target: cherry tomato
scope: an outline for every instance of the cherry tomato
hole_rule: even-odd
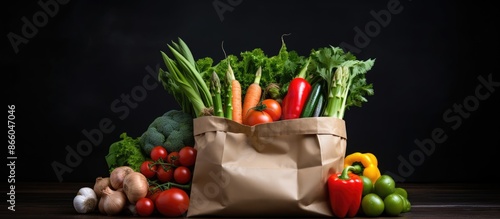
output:
[[[182,166],[178,166],[180,167],[175,168],[174,173],[174,180],[178,183],[183,184],[187,184],[191,179],[192,175],[191,171],[188,167]]]
[[[178,217],[184,214],[188,209],[190,201],[188,194],[184,190],[174,187],[163,191],[162,191],[156,200],[155,205],[158,212],[167,217]]]
[[[259,124],[273,122],[273,120],[271,116],[266,112],[264,111],[260,111],[252,109],[248,114],[246,118],[246,125],[253,126]]]
[[[159,166],[156,175],[157,173],[157,179],[161,182],[163,183],[172,181],[173,177],[173,167],[169,166]]]
[[[273,99],[266,99],[261,102],[262,105],[265,105],[265,107],[263,111],[269,114],[273,120],[274,121],[276,121],[280,119],[281,118],[282,110],[280,103],[277,100]]]
[[[161,158],[164,162],[167,158],[168,153],[167,150],[162,146],[155,146],[151,151],[150,156],[153,161],[156,161],[160,159]]]
[[[197,152],[197,150],[193,147],[189,146],[185,146],[179,150],[179,161],[182,166],[190,167],[194,165],[195,163]]]
[[[169,153],[167,157],[167,162],[175,166],[179,166],[181,165],[180,163],[179,156],[179,152],[175,151],[170,153]]]
[[[150,198],[144,197],[142,198],[140,198],[136,203],[136,211],[139,216],[149,216],[154,212],[155,208],[154,203]]]
[[[147,160],[143,162],[140,167],[140,171],[146,178],[151,179],[156,176],[157,166],[153,164],[153,161]]]

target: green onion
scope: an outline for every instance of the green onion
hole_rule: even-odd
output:
[[[198,69],[199,69],[188,46],[179,37],[179,43],[172,42],[172,45],[168,44],[168,47],[174,58],[170,58],[165,52],[161,51],[162,58],[168,70],[159,69],[159,79],[166,90],[175,97],[174,98],[179,104],[184,112],[192,114],[196,117],[207,115],[208,109],[213,106],[213,100],[210,90],[204,80]]]

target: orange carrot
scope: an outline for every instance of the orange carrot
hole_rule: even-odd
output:
[[[231,89],[232,95],[231,99],[232,109],[232,120],[239,123],[243,123],[242,110],[242,96],[241,85],[239,81],[235,79],[234,73],[230,65],[228,59],[228,70],[227,74],[230,78],[231,84]]]
[[[256,107],[260,100],[261,99],[262,89],[259,83],[260,83],[261,74],[262,70],[260,66],[256,72],[256,76],[254,82],[248,86],[244,99],[243,103],[242,112],[243,123],[245,123],[246,117],[248,113],[252,108]]]
[[[242,104],[241,89],[241,85],[239,81],[237,80],[233,80],[232,83],[232,96],[233,112],[232,119],[237,122],[240,123],[244,122],[242,120],[243,117],[242,114]]]

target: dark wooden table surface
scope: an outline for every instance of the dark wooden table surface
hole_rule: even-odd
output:
[[[500,185],[496,184],[447,183],[398,183],[398,186],[407,189],[412,206],[411,211],[394,218],[500,218]],[[72,201],[78,189],[84,186],[93,186],[93,183],[17,183],[15,193],[15,211],[8,210],[8,185],[2,186],[2,192],[4,196],[0,218],[47,218],[51,219],[68,218],[97,218],[101,219],[118,218],[141,218],[138,216],[125,215],[113,216],[107,216],[96,213],[86,214],[77,214],[73,207]],[[159,215],[147,218],[165,218]]]

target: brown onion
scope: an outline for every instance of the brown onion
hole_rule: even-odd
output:
[[[123,183],[123,190],[125,193],[130,203],[134,204],[141,198],[146,197],[146,196],[148,192],[149,186],[147,179],[142,173],[138,172],[132,172],[125,176]]]
[[[97,177],[94,185],[93,189],[99,199],[101,196],[103,188],[104,190],[107,187],[111,187],[110,180],[110,178],[108,177]]]
[[[109,187],[106,187],[103,191],[101,199],[99,201],[99,205],[98,207],[100,212],[104,214],[110,215],[115,215],[123,211],[127,203],[127,199],[124,192],[120,190],[118,191],[113,190]]]
[[[134,171],[131,167],[127,166],[121,166],[121,167],[114,168],[110,174],[110,183],[112,188],[116,190],[123,187],[123,181],[125,177],[125,176]]]
[[[102,198],[100,198],[98,204],[98,209],[100,213],[105,214],[107,213],[104,211],[104,199]]]

